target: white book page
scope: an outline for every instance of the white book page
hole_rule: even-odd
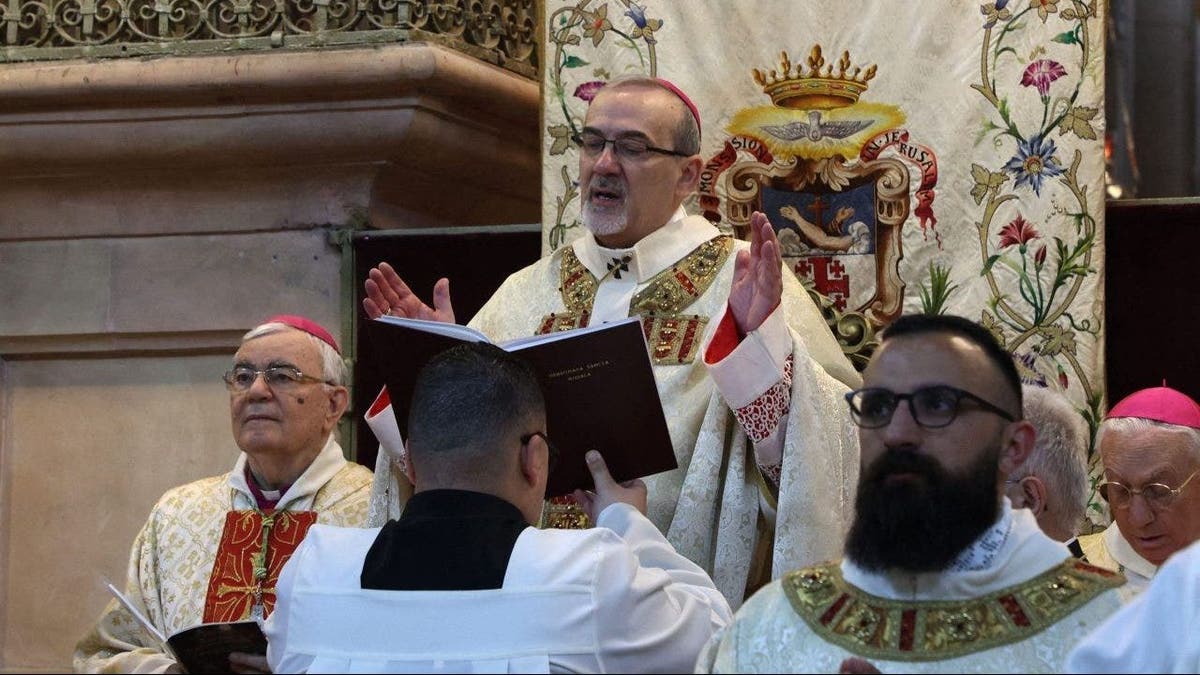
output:
[[[434,334],[446,336],[464,341],[492,343],[490,339],[480,332],[467,326],[443,322],[414,319],[384,315],[374,320],[395,325],[404,326]]]
[[[106,583],[107,588],[110,592],[125,608],[150,634],[153,638],[159,642],[165,652],[174,656],[173,652],[171,651],[166,637],[138,610],[133,605],[126,596],[111,583]]]
[[[616,327],[628,323],[640,323],[641,319],[635,316],[615,321],[564,331],[560,331],[520,338],[505,342],[499,345],[508,351],[516,351],[533,345],[571,338],[575,336]]]

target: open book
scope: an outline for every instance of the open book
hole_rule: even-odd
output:
[[[640,321],[635,317],[620,321],[515,340],[498,346],[525,359],[536,371],[546,399],[548,436],[562,454],[548,481],[546,497],[566,495],[578,488],[591,489],[592,481],[583,456],[591,448],[601,452],[615,480],[624,481],[678,468]],[[436,354],[462,342],[491,342],[484,334],[462,325],[385,316],[368,323],[368,334],[379,353],[388,355],[383,359],[383,374],[401,434],[407,437],[407,418],[416,377],[421,367]]]
[[[266,654],[267,641],[257,621],[249,620],[235,622],[199,624],[165,636],[110,582],[106,587],[116,598],[162,647],[164,653],[168,654],[181,664],[188,673],[206,673],[231,672],[228,657],[231,652],[243,652],[253,654]]]

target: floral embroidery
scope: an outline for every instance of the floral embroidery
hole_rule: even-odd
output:
[[[770,436],[777,428],[781,420],[788,412],[790,405],[790,397],[793,369],[793,356],[789,355],[785,364],[783,377],[750,403],[735,410],[735,415],[743,428],[754,443],[760,443]]]

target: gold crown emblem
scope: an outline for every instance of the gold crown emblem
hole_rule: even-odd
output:
[[[776,106],[797,109],[832,109],[848,106],[857,102],[859,97],[868,87],[867,82],[876,75],[877,65],[872,65],[865,69],[854,67],[852,71],[848,51],[844,51],[837,63],[826,65],[819,43],[813,46],[807,61],[810,70],[805,74],[802,64],[796,64],[795,74],[792,70],[792,64],[786,51],[781,52],[780,70],[761,71],[757,69],[752,70],[754,78]],[[834,73],[834,65],[838,70]]]

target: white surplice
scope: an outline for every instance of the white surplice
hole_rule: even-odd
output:
[[[268,659],[273,672],[678,672],[690,669],[701,646],[732,617],[729,605],[700,568],[676,552],[646,518],[626,504],[613,504],[599,514],[597,527],[589,530],[540,530],[529,526],[518,536],[500,589],[465,591],[400,591],[361,589],[362,563],[380,531],[314,526],[280,575],[276,607],[265,628],[269,640]]]

